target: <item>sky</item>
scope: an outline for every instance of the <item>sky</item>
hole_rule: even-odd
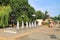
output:
[[[49,15],[53,17],[56,16],[58,16],[60,13],[60,0],[30,0],[28,1],[31,6],[34,7],[34,8],[36,11],[41,10],[39,11],[45,12],[47,10]]]

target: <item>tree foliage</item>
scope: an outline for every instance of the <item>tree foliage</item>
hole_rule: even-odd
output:
[[[21,15],[23,15],[28,18],[27,20],[23,19],[26,21],[28,21],[32,18],[32,14],[35,13],[35,9],[31,6],[29,5],[28,0],[10,0],[10,5],[12,8],[12,9],[16,16],[16,19],[21,18]]]
[[[46,10],[45,15],[43,12],[39,11],[35,11],[35,9],[31,6],[30,5],[28,2],[28,0],[0,0],[0,23],[1,27],[3,24],[3,26],[8,25],[8,20],[11,16],[9,15],[14,13],[16,20],[17,21],[18,20],[21,24],[21,21],[24,20],[24,22],[29,21],[27,22],[32,21],[32,17],[33,19],[32,15],[35,14],[37,19],[44,19],[42,18],[47,17],[47,13],[48,13]],[[20,16],[24,15],[24,18],[22,20],[22,17]]]
[[[12,11],[10,6],[3,6],[1,7],[0,8],[0,26],[4,26],[3,27],[8,25],[9,13]]]
[[[28,2],[28,0],[0,0],[0,9],[2,9],[0,12],[0,18],[1,16],[0,20],[1,18],[0,22],[0,26],[4,26],[8,25],[8,20],[11,13],[12,15],[12,11],[14,13],[16,17],[16,22],[18,19],[21,23],[22,19],[21,15],[24,15],[24,21],[26,22],[27,21],[31,21],[32,17],[32,14],[35,13],[35,9],[31,6],[30,5]],[[4,19],[5,19],[5,20],[4,21]]]
[[[52,20],[56,20],[60,21],[60,14],[57,16],[51,17],[54,19]]]
[[[47,19],[49,17],[48,12],[49,11],[45,11],[45,16],[44,14],[45,17],[43,18]]]
[[[35,15],[36,13],[36,18],[39,19],[43,19],[44,17],[44,13],[40,11],[36,11]]]
[[[58,16],[58,20],[60,20],[60,13]]]

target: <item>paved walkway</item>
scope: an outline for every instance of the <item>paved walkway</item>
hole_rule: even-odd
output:
[[[23,36],[25,38],[25,36],[33,35],[34,34],[34,36],[31,36],[31,37],[37,36],[38,37],[39,34],[41,35],[39,36],[41,38],[41,36],[43,37],[45,35],[46,38],[48,39],[48,37],[46,37],[46,35],[53,35],[53,34],[56,35],[58,38],[60,38],[60,31],[56,31],[57,29],[60,29],[55,27],[54,28],[49,28],[47,26],[39,26],[39,27],[37,26],[38,27],[28,28],[26,29],[25,27],[24,29],[19,29],[19,30],[13,29],[13,28],[10,30],[10,29],[8,29],[10,32],[4,32],[4,30],[7,31],[7,29],[4,29],[2,31],[0,30],[0,40],[17,40],[17,39],[20,40],[21,39],[22,40]],[[16,33],[11,33],[11,32],[16,32]],[[26,38],[26,40],[29,38]],[[45,34],[43,35],[43,34]],[[36,34],[36,35],[35,34]],[[38,35],[37,35],[38,34]]]
[[[28,35],[20,38],[19,36],[18,40],[60,40],[60,30],[59,32],[60,29],[55,27],[56,28],[49,28],[45,26],[41,27],[38,31],[38,32],[33,33],[29,35]],[[57,30],[59,31],[56,31]],[[16,40],[17,40],[17,39],[16,38]]]
[[[25,36],[26,35],[28,35],[32,33],[37,31],[38,28],[41,28],[39,27],[35,27],[31,28],[26,28],[17,30],[15,27],[15,29],[13,28],[9,28],[1,29],[0,32],[0,40],[5,40],[12,39]],[[12,33],[15,32],[17,33]]]

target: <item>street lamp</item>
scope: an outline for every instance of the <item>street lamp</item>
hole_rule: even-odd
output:
[[[24,15],[20,16],[22,17],[22,28],[24,28],[24,23],[23,18],[24,20]]]
[[[34,13],[32,16],[32,27],[35,26],[36,26],[36,15]],[[35,21],[34,22],[34,20],[35,20]]]

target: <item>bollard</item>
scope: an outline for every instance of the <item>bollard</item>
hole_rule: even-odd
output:
[[[29,27],[31,27],[31,23],[29,21]]]
[[[28,28],[28,22],[26,22],[26,28]]]
[[[36,22],[35,20],[34,25],[36,28]]]
[[[34,23],[32,21],[32,27],[34,27]]]
[[[19,21],[17,21],[17,28],[15,29],[19,29]]]
[[[24,28],[24,22],[22,20],[22,28]]]

